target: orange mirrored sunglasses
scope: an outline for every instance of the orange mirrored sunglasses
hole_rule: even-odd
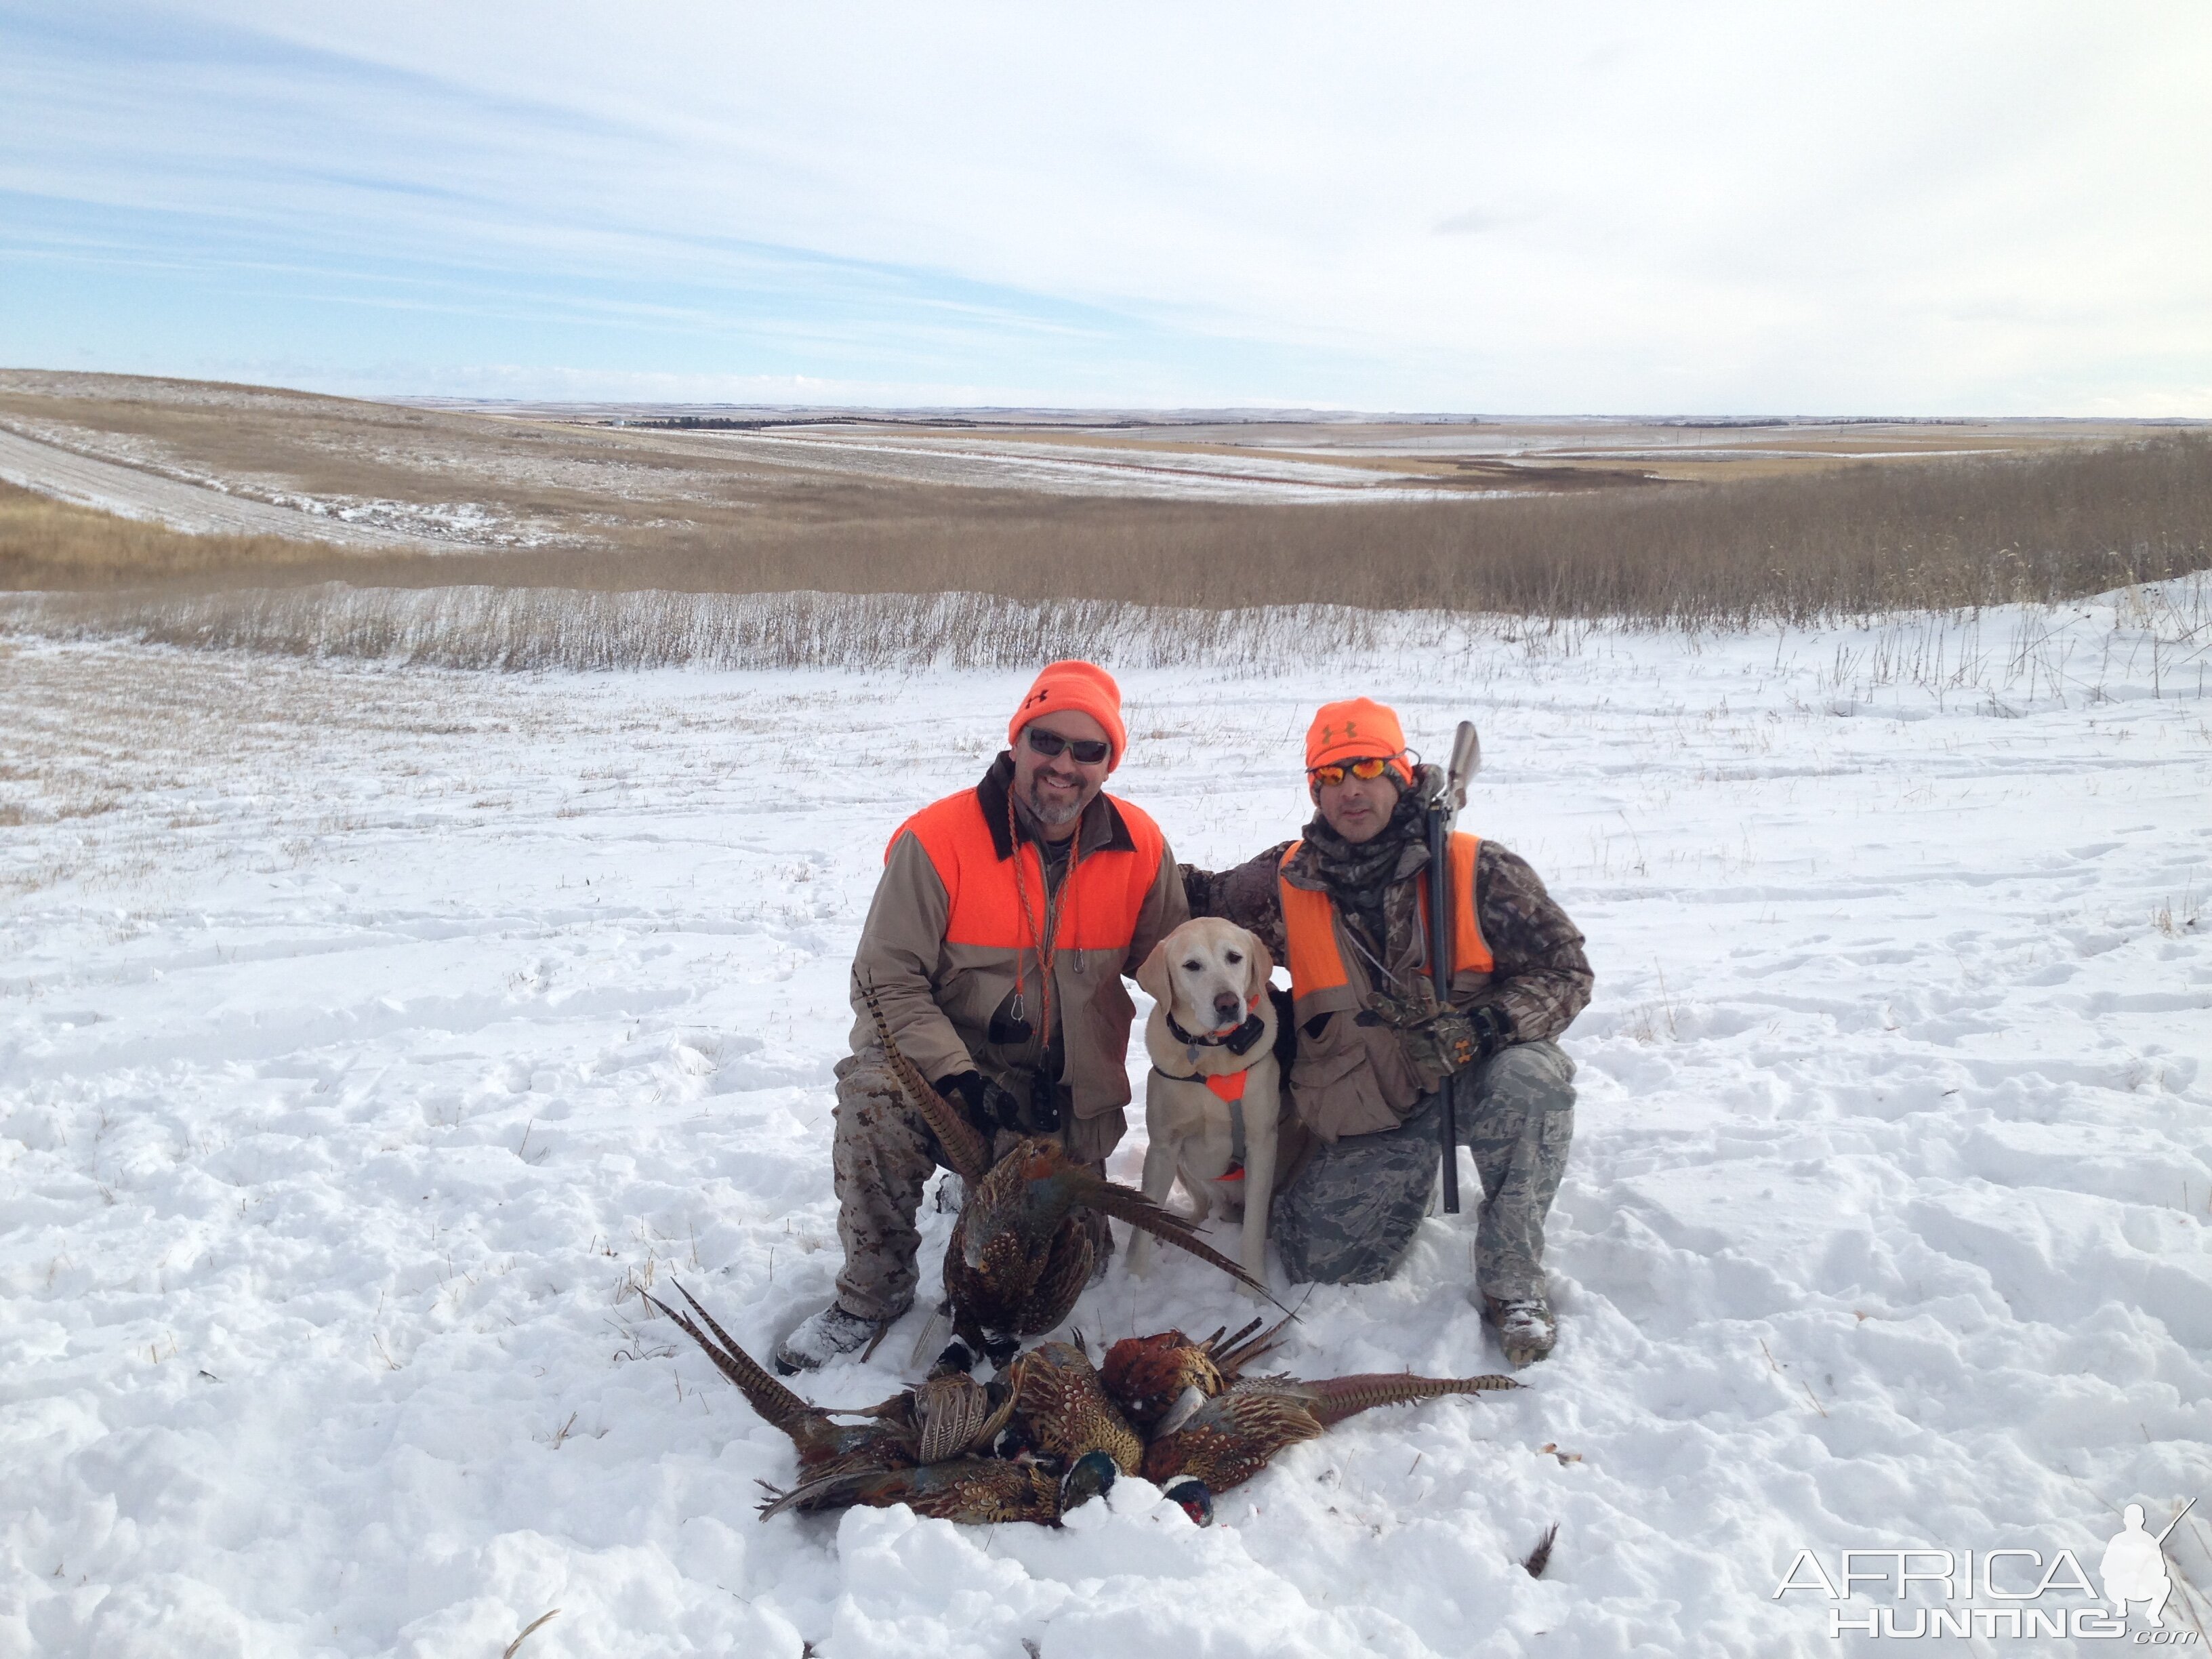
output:
[[[1317,785],[1333,786],[1342,783],[1347,775],[1360,781],[1372,781],[1381,776],[1398,757],[1395,756],[1360,758],[1346,762],[1322,765],[1309,769],[1310,778]]]

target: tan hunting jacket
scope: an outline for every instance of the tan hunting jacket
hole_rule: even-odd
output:
[[[1064,1132],[1071,1152],[1089,1162],[1106,1157],[1124,1133],[1130,1092],[1126,1059],[1135,1007],[1122,981],[1188,913],[1178,869],[1156,823],[1130,804],[1103,793],[1088,806],[1078,829],[1073,864],[1051,888],[1036,842],[1012,841],[1008,816],[1012,760],[1003,752],[977,787],[923,808],[894,834],[854,961],[855,980],[873,985],[900,1048],[931,1082],[973,1067],[1027,1102],[1036,1074],[1059,1052],[1054,1079],[1066,1089]],[[1037,940],[1057,938],[1052,976],[1052,1032],[1045,1030]],[[855,986],[854,1053],[875,1047],[875,1035]]]

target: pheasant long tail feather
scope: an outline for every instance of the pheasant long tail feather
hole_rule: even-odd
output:
[[[1210,1346],[1211,1356],[1224,1376],[1233,1378],[1279,1346],[1291,1315],[1255,1334],[1252,1334],[1261,1322],[1256,1318],[1223,1344]]]
[[[1302,1381],[1298,1386],[1311,1395],[1307,1407],[1326,1427],[1373,1407],[1418,1401],[1449,1395],[1472,1395],[1524,1386],[1508,1377],[1495,1374],[1462,1378],[1428,1378],[1409,1373],[1355,1375],[1320,1381]]]
[[[790,1488],[779,1491],[763,1481],[763,1488],[772,1494],[758,1506],[763,1520],[817,1500],[849,1492],[857,1497],[859,1490],[870,1480],[884,1471],[872,1469],[848,1469],[797,1481]]]
[[[964,1115],[936,1091],[898,1048],[872,981],[862,981],[856,973],[855,979],[895,1077],[938,1140],[954,1171],[970,1183],[979,1181],[991,1165],[990,1148]]]
[[[1198,1344],[1199,1347],[1210,1355],[1221,1349],[1231,1348],[1257,1330],[1263,1322],[1265,1316],[1258,1316],[1240,1328],[1234,1336],[1230,1336],[1225,1324],[1220,1327]]]
[[[754,1410],[772,1425],[790,1433],[795,1425],[814,1414],[812,1407],[754,1361],[741,1347],[736,1345],[680,1284],[678,1288],[714,1334],[712,1338],[688,1316],[647,1292],[641,1293],[696,1341],[728,1379],[743,1392]]]
[[[1280,1309],[1281,1305],[1263,1284],[1235,1261],[1195,1238],[1197,1222],[1153,1202],[1140,1191],[1109,1182],[1085,1171],[1071,1171],[1080,1177],[1075,1183],[1077,1201],[1134,1225],[1220,1268],[1242,1284],[1255,1291]]]

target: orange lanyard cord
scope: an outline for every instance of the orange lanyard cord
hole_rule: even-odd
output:
[[[1039,870],[1047,884],[1046,924],[1042,939],[1027,885],[1022,842],[1014,798],[1010,787],[1007,796],[1008,824],[1018,893],[1040,975],[1041,1023],[1038,1029],[1041,1047],[1048,1047],[1052,1037],[1053,978],[1062,904],[1073,885],[1080,856],[1080,825],[1077,828],[1075,845],[1070,848],[1069,864],[1058,894],[1053,894],[1045,869],[1042,847],[1039,851]],[[1023,978],[1018,947],[1016,968],[1018,994]]]

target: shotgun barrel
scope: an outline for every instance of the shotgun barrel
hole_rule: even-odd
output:
[[[1468,783],[1481,765],[1479,737],[1474,723],[1463,720],[1457,726],[1443,784],[1432,799],[1427,818],[1429,906],[1428,957],[1434,994],[1439,1008],[1449,1004],[1453,969],[1449,947],[1454,936],[1449,846],[1457,813],[1466,802]],[[1450,1079],[1439,1085],[1439,1128],[1443,1203],[1446,1214],[1460,1213],[1455,1109]]]

